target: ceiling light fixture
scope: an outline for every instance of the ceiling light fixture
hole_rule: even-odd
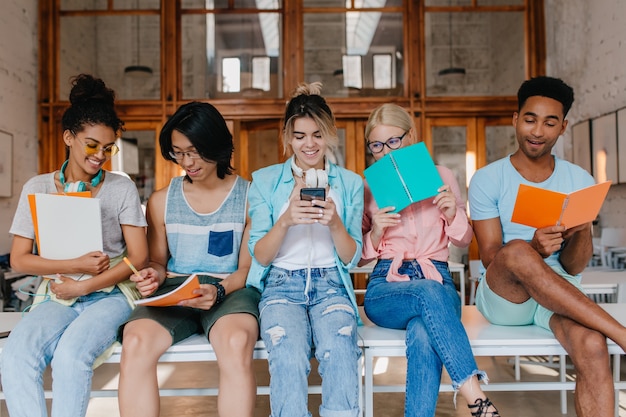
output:
[[[141,48],[140,39],[140,17],[141,16],[137,15],[135,21],[135,30],[136,34],[135,39],[136,45],[136,49],[135,64],[124,67],[124,73],[129,76],[139,78],[152,75],[153,71],[151,67],[144,65],[139,64],[141,60],[140,55]],[[137,9],[137,3],[136,6]]]
[[[453,55],[452,20],[452,12],[449,12],[448,24],[449,34],[449,67],[443,69],[438,72],[438,76],[457,75],[466,75],[466,70],[462,67],[457,67],[453,66]],[[450,3],[451,6],[451,0]]]

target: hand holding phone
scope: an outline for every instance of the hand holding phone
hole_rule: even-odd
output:
[[[324,201],[326,198],[326,192],[325,188],[302,188],[300,191],[300,199],[306,201],[310,201],[315,200]],[[314,207],[319,207],[318,205]]]

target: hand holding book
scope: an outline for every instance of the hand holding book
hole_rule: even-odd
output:
[[[44,258],[56,260],[67,260],[97,256],[92,253],[103,254],[102,225],[100,205],[100,200],[83,194],[79,196],[36,193],[28,195],[28,197],[35,234],[35,238],[38,254]],[[63,275],[77,280],[90,278],[93,274],[82,273],[74,274],[63,273]],[[85,259],[84,265],[94,264],[89,259]],[[55,279],[56,274],[51,274],[44,277]],[[59,220],[59,213],[63,213],[64,222]],[[98,272],[102,272],[98,266],[91,268]],[[97,263],[102,263],[100,259],[92,259]],[[106,257],[106,268],[108,268],[108,257]]]
[[[181,284],[172,290],[160,295],[141,299],[134,301],[136,305],[154,306],[157,307],[178,305],[182,301],[202,296],[194,291],[200,289],[200,283],[197,274],[192,274]]]
[[[438,171],[424,143],[415,144],[395,150],[383,157],[365,170],[364,175],[370,189],[379,208],[395,206],[394,212],[398,212],[413,203],[435,196],[443,183]]]
[[[558,225],[563,225],[570,228],[593,221],[597,216],[604,201],[612,181],[605,181],[567,194],[520,183],[511,222],[517,223],[537,228],[541,228]]]

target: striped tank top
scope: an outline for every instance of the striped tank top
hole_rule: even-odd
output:
[[[188,203],[183,193],[183,176],[172,178],[169,187],[165,207],[165,224],[170,255],[167,267],[167,271],[182,274],[188,274],[202,272],[225,274],[234,272],[238,267],[239,253],[246,220],[247,198],[249,182],[238,176],[230,192],[219,208],[211,213],[199,213],[193,210]]]

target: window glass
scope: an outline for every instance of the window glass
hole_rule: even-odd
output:
[[[158,15],[113,16],[104,15],[100,16],[61,16],[59,71],[60,100],[67,100],[71,86],[68,80],[80,73],[88,73],[103,79],[116,93],[117,99],[160,99],[160,19]]]
[[[526,0],[477,0],[477,6],[523,6]],[[428,6],[472,6],[472,0],[426,0],[425,5]]]
[[[303,0],[303,4],[305,8],[331,8],[344,7],[348,8],[352,7],[357,8],[370,8],[393,7],[398,7],[402,5],[402,0],[321,0]]]
[[[377,54],[373,56],[373,66],[374,88],[377,89],[392,89],[395,85],[395,79],[393,78],[392,67],[392,56],[389,54]]]
[[[181,0],[181,7],[184,9],[203,9],[207,10],[224,9],[229,7],[228,0]],[[237,9],[245,8],[250,9],[279,9],[282,5],[282,0],[234,0],[234,8]]]
[[[362,87],[362,79],[361,60],[361,56],[357,55],[344,55],[342,59],[342,63],[343,67],[342,71],[343,73],[343,87],[361,89]]]
[[[113,9],[138,10],[146,9],[159,10],[160,8],[160,0],[113,0]]]
[[[241,90],[240,75],[241,77],[240,64],[240,58],[223,58],[222,63],[222,80],[221,91],[228,93],[233,92],[240,92]]]
[[[426,6],[471,6],[472,4],[472,0],[426,0],[425,3]]]
[[[517,150],[517,142],[515,128],[511,125],[500,125],[498,126],[487,126],[485,129],[487,159],[487,164],[502,158],[512,153]]]
[[[64,11],[71,10],[107,10],[108,6],[108,0],[93,0],[89,2],[82,0],[60,0],[60,10]]]
[[[467,140],[466,135],[467,131],[465,126],[443,126],[432,128],[432,139],[433,149],[432,156],[435,164],[449,168],[454,174],[460,189],[462,201],[467,202],[466,160]],[[450,245],[449,260],[455,262],[462,262],[468,251],[467,248],[460,248]]]
[[[81,0],[60,0],[60,10],[64,11],[89,10],[108,10],[108,0],[93,0],[89,1]],[[160,0],[113,0],[113,9],[134,10],[143,10],[147,9],[156,10],[160,9]]]
[[[524,12],[428,12],[425,17],[426,49],[426,79],[428,96],[492,96],[515,95],[519,81],[525,79],[524,26]]]
[[[183,99],[247,96],[278,97],[282,95],[282,76],[280,55],[281,35],[281,23],[280,14],[268,12],[253,14],[182,14],[182,67]],[[239,90],[225,89],[222,81],[235,75],[225,72],[222,63],[225,58],[239,58]],[[264,71],[270,71],[263,73],[265,88],[258,88],[255,84],[255,78],[261,75],[254,73],[255,69],[259,70],[259,58],[265,58]]]
[[[252,60],[252,88],[257,90],[268,91],[270,90],[270,61],[269,57],[253,57]]]
[[[264,9],[269,10],[280,9],[282,1],[276,0],[234,0],[234,8],[241,8]]]
[[[182,9],[204,9],[211,10],[224,8],[228,8],[228,0],[182,0],[181,5]]]
[[[523,6],[525,2],[523,1],[525,0],[477,0],[478,7],[479,6],[490,6],[494,5],[498,6],[503,5],[510,5]]]
[[[111,162],[113,171],[122,171],[129,175],[136,184],[142,204],[146,204],[150,196],[154,190],[154,170],[156,150],[155,130],[134,130],[130,129],[123,132],[123,136],[116,141],[120,149],[119,153],[112,157]],[[160,153],[157,157],[161,158]]]
[[[348,12],[344,13],[304,13],[304,64],[305,82],[321,81],[324,86],[325,95],[335,97],[360,96],[397,96],[402,94],[403,88],[403,22],[401,13],[364,12]],[[387,54],[392,58],[390,63],[392,76],[398,82],[389,88],[376,89],[374,85],[374,55]],[[346,75],[355,73],[357,69],[344,67],[344,59],[345,55],[360,57],[361,67],[362,86],[353,88],[353,83],[345,80]]]

